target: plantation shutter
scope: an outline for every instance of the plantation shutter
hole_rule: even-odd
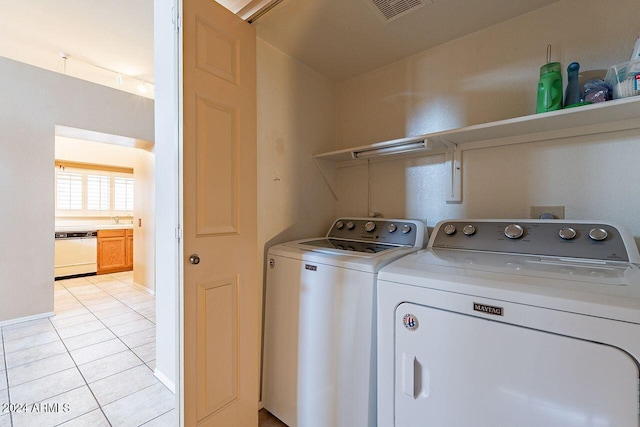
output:
[[[87,210],[92,211],[108,211],[111,209],[110,202],[110,176],[100,175],[87,175]]]
[[[114,177],[115,197],[115,211],[133,211],[134,197],[134,182],[132,178]]]
[[[81,173],[58,172],[56,176],[56,209],[63,210],[83,210],[83,199],[82,201],[83,191],[82,184],[83,178]]]

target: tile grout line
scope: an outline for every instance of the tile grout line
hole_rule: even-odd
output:
[[[153,321],[146,316],[141,313],[137,310],[118,298],[118,297],[111,293],[99,287],[99,288],[124,305],[128,308],[134,311],[146,319],[150,321],[155,325],[156,323],[157,322]],[[126,285],[130,287],[132,287],[131,285],[125,282],[118,279],[115,279]],[[134,288],[134,290],[146,296],[143,292],[138,290]],[[155,301],[155,295],[154,298],[154,303]]]
[[[92,313],[97,320],[104,325],[106,329],[107,329],[116,336],[117,339],[136,357],[142,362],[142,365],[137,365],[140,366],[144,365],[149,369],[150,369],[153,374],[153,371],[147,364],[138,354],[133,351],[131,347],[123,341],[121,339],[119,335],[114,332],[99,318],[93,314],[88,306],[87,306],[80,300],[74,295],[72,294],[75,299]],[[77,365],[75,360],[69,351],[69,353],[77,368],[84,380],[87,385],[87,386],[96,400],[101,411],[111,426],[111,423],[104,412],[102,406],[95,396],[91,387]],[[147,388],[152,386],[149,386],[142,389],[128,395],[116,400],[116,401],[129,396]],[[114,295],[109,294],[111,297],[117,300],[122,303],[126,306],[126,303],[124,303],[113,296]],[[138,311],[134,309],[128,306],[127,307],[137,312]],[[67,349],[66,345],[63,341],[63,346],[64,344]],[[158,381],[159,384],[162,384],[162,382]],[[144,423],[147,423],[152,420],[148,420],[148,421]],[[155,327],[155,322],[154,324],[154,329]],[[54,326],[53,324],[54,328],[55,330],[55,324]],[[56,332],[57,334],[57,330],[56,328]],[[142,331],[138,331],[136,332],[140,332]],[[114,375],[118,374],[116,373],[117,374],[112,374]],[[150,329],[152,328],[147,328]],[[108,357],[110,356],[105,356]],[[101,359],[96,359],[99,360]],[[109,377],[104,377],[107,378]],[[112,403],[114,402],[109,402]]]
[[[120,303],[124,306],[133,311],[145,319],[151,322],[155,325],[157,323],[153,320],[152,320],[147,316],[143,314],[137,309],[131,306],[126,302],[118,297],[118,296],[111,293],[99,287],[98,288],[112,298]],[[71,292],[69,293],[75,298],[86,308],[93,314],[93,311],[81,300],[74,294]],[[120,282],[130,287],[132,286],[124,282]],[[135,291],[147,296],[140,291]],[[155,297],[154,300],[155,303]]]
[[[88,388],[95,400],[101,412],[109,424],[111,426],[112,426],[111,422],[104,411],[102,406],[96,397],[91,387],[73,357],[61,337],[60,338],[68,352],[70,356]],[[76,295],[69,291],[70,294],[97,319],[100,323],[104,325],[106,329],[110,331],[116,338],[144,364],[144,362],[136,353],[131,350],[127,344],[123,342],[117,334],[116,334],[95,315],[88,306],[85,305]],[[54,324],[52,324],[57,333],[58,332]],[[109,294],[112,298],[116,299],[110,294]],[[68,290],[64,285],[63,283],[63,287]]]
[[[0,342],[2,345],[3,354],[3,358],[5,378],[7,386],[6,390],[9,406],[11,403],[11,396],[9,388],[8,369],[6,359],[6,354],[4,343],[4,329],[0,327]],[[9,410],[9,416],[10,426],[13,426],[12,412],[13,411]]]
[[[94,317],[110,332],[130,351],[144,364],[146,365],[146,362],[139,357],[132,349],[129,345],[125,343],[117,333],[116,333],[91,311],[91,309],[87,306],[80,300],[74,295],[73,296],[74,298],[88,310],[89,310]],[[113,296],[114,295],[109,294],[111,297],[129,308],[137,313],[138,312]],[[151,329],[153,328],[148,328],[139,331],[131,332],[134,333],[141,332],[145,330]],[[151,322],[154,324],[154,328],[156,327],[154,322]],[[55,330],[55,325],[53,325],[53,326]],[[117,324],[113,326],[118,326]],[[104,357],[109,357],[108,355]],[[147,343],[142,345],[149,344]],[[115,279],[119,281],[119,279]],[[120,281],[123,283],[125,282]],[[126,334],[129,335],[131,334]]]
[[[153,421],[167,414],[173,410],[175,410],[175,408],[161,414],[156,417],[149,420],[139,426],[139,427],[143,427]]]
[[[54,357],[65,353],[63,352],[59,352],[61,353],[52,354],[45,357],[44,357],[16,365],[10,367],[11,369],[23,366],[46,359],[50,357]],[[30,347],[20,350],[8,353],[8,354],[16,353],[22,351],[29,351],[29,350],[55,343],[55,341],[51,342]],[[9,368],[6,361],[6,356],[5,359],[5,367],[7,371]],[[7,353],[5,353],[5,357],[6,355]],[[66,350],[66,345],[65,348]]]
[[[134,354],[136,358],[140,360],[141,364],[136,366],[117,373],[115,373],[104,378],[108,378],[111,376],[116,375],[122,372],[126,372],[128,370],[133,369],[139,366],[144,366],[152,372],[153,370],[138,354],[133,351],[132,347],[125,343],[118,334],[114,333],[114,331],[103,322],[102,319],[98,318],[89,306],[85,305],[83,301],[81,300],[62,283],[61,285],[71,298],[77,301],[88,312],[84,313],[80,313],[76,315],[77,316],[85,314],[92,314],[94,318],[100,322],[110,333],[122,343],[127,350],[123,350],[122,352],[129,351]],[[80,369],[78,364],[71,354],[71,352],[64,341],[60,335],[58,331],[58,327],[54,324],[51,318],[47,318],[53,329],[66,351],[66,354],[69,354],[74,364],[74,366],[80,374],[85,384],[89,390],[97,404],[101,412],[111,427],[112,425],[105,413],[102,406],[96,397],[93,391],[86,378]],[[99,282],[98,283],[94,283],[88,280],[87,281],[87,285],[91,285],[95,287],[106,294],[114,300],[117,301],[123,305],[152,323],[155,328],[155,322],[139,312],[138,310],[130,306],[125,302],[121,300],[116,296],[98,286]],[[7,396],[10,402],[11,399],[10,394],[10,390],[8,376],[8,369],[6,369],[6,352],[4,346],[4,341],[2,338],[2,330],[0,330],[0,340],[3,347],[3,357],[5,365],[5,375],[7,382]],[[153,386],[153,385],[145,387],[144,388],[133,393],[127,395],[115,400],[114,402],[123,398],[128,397],[140,391]],[[48,375],[28,381],[22,384],[26,384],[33,381],[64,371],[63,370]],[[65,421],[61,424],[71,421],[87,414],[93,411],[92,410],[71,419]],[[117,278],[111,278],[127,286],[133,288],[130,284],[123,281]],[[166,413],[161,414],[156,417],[149,420],[145,421],[145,424],[150,422],[159,417],[171,411],[164,412]],[[52,355],[47,357],[30,362],[29,363],[35,362],[39,360],[44,360],[50,357],[54,357],[58,355]],[[64,392],[65,393],[83,387],[82,384],[81,386],[73,388]],[[13,425],[12,413],[9,413],[11,425]],[[144,331],[145,329],[133,332],[128,335]],[[28,336],[33,336],[44,332],[37,332]],[[89,331],[88,334],[96,332],[97,331]],[[87,347],[88,346],[82,347],[75,350]],[[45,345],[49,343],[40,344],[40,345]],[[76,325],[72,325],[68,327],[72,327]],[[75,316],[70,316],[70,318],[75,317]],[[139,289],[135,291],[140,292]],[[18,338],[24,338],[23,336]],[[72,336],[67,338],[73,338]],[[82,286],[87,286],[85,285],[79,285]],[[103,359],[101,358],[96,360]],[[144,345],[149,343],[145,343]],[[21,366],[26,364],[22,364]]]
[[[75,367],[80,375],[84,381],[87,388],[90,392],[104,417],[107,421],[110,427],[113,427],[110,421],[107,417],[99,402],[89,384],[86,378],[80,369],[78,365],[64,342],[58,333],[57,329],[55,329],[55,325],[51,322],[54,329],[58,335],[62,343],[74,364]],[[81,414],[77,417],[75,417],[60,424],[74,419],[92,412],[92,410],[85,413]]]

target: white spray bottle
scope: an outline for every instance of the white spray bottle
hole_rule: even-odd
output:
[[[635,61],[640,60],[640,34],[634,45],[633,52],[631,56],[630,61]]]

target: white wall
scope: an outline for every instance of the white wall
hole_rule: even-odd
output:
[[[137,152],[135,157],[134,172],[134,245],[133,274],[134,282],[147,288],[150,292],[155,294],[156,287],[155,252],[155,238],[156,234],[155,219],[155,156],[153,152],[135,148]]]
[[[54,160],[55,125],[60,125],[118,135],[124,135],[153,141],[153,101],[140,97],[6,59],[0,57],[0,91],[2,98],[0,105],[0,127],[2,134],[0,145],[0,198],[3,202],[0,212],[0,230],[4,241],[0,248],[0,322],[18,318],[53,312],[54,218],[54,188],[51,170]]]
[[[258,38],[257,50],[258,76],[258,222],[258,239],[260,260],[264,252],[272,245],[304,237],[324,235],[335,216],[336,202],[324,183],[312,160],[312,154],[333,150],[335,146],[335,115],[336,101],[334,84],[316,72],[290,57],[263,40]]]
[[[147,288],[151,293],[155,293],[155,203],[154,196],[155,192],[154,171],[155,158],[152,152],[141,149],[58,136],[55,145],[55,159],[97,164],[132,168],[134,172],[134,222],[133,226],[135,234],[134,239],[134,282]]]
[[[326,78],[290,57],[258,37],[257,43],[258,167],[258,247],[260,280],[263,281],[266,267],[266,253],[271,246],[284,242],[307,237],[324,235],[335,216],[336,201],[324,183],[312,160],[312,154],[333,150],[335,146],[335,85]]]
[[[582,72],[591,70],[603,77],[607,66],[628,60],[640,26],[630,11],[637,7],[636,0],[613,0],[603,10],[602,3],[594,0],[566,0],[408,58],[338,85],[338,146],[342,148],[531,114],[535,113],[536,93],[539,68],[545,61],[546,44],[553,44],[553,60],[561,61],[566,82],[566,68],[573,60],[580,63]],[[446,218],[528,218],[530,205],[565,205],[567,218],[615,220],[625,225],[640,237],[640,190],[637,186],[640,156],[639,133],[627,131],[601,136],[569,138],[558,143],[539,143],[464,152],[463,204],[446,205],[444,192],[446,175],[442,156],[427,157],[371,164],[371,208],[389,217],[403,216],[427,219],[430,226]],[[366,165],[341,169],[338,212],[343,215],[364,215],[367,211],[367,180]]]
[[[178,347],[177,334],[179,305],[178,294],[180,253],[175,231],[180,224],[178,197],[179,182],[178,177],[178,92],[178,59],[176,51],[176,34],[172,22],[173,0],[154,0],[154,63],[156,91],[155,99],[156,131],[155,147],[156,171],[156,267],[156,364],[155,373],[165,384],[174,390],[180,386],[178,372]]]

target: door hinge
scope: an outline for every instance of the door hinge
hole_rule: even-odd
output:
[[[181,240],[183,236],[182,233],[182,229],[180,227],[176,227],[178,228],[175,228],[175,238],[179,241]]]
[[[173,6],[172,9],[172,21],[174,28],[175,32],[179,32],[181,22],[180,21],[181,18],[177,6]]]

